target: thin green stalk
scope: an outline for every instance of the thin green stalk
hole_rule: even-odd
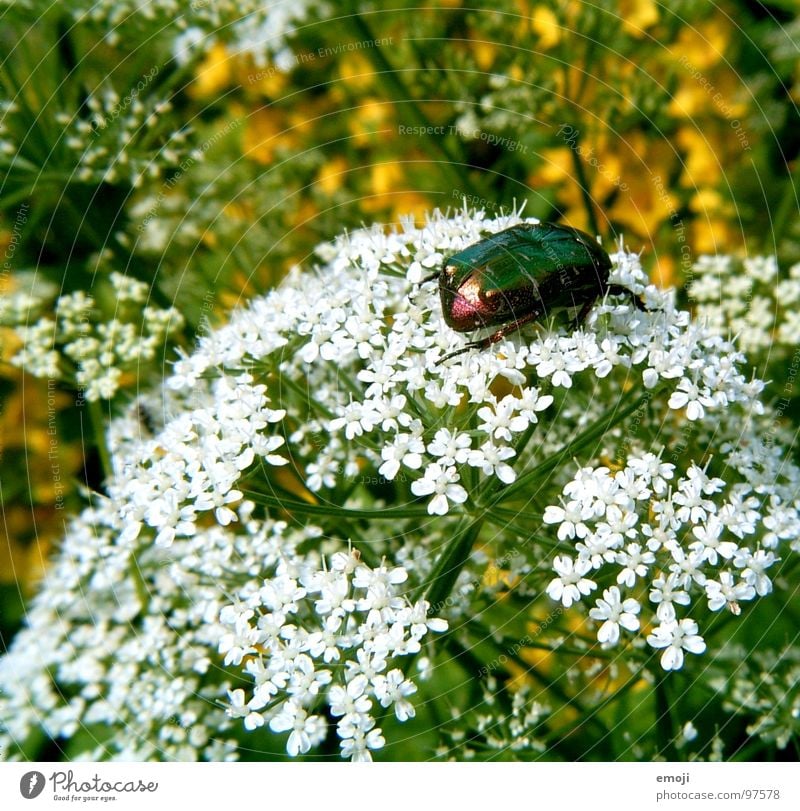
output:
[[[675,741],[675,734],[672,721],[672,704],[668,689],[668,680],[671,674],[667,671],[662,671],[657,677],[654,690],[655,704],[655,725],[658,750],[659,754],[668,760],[676,760]]]
[[[597,716],[609,705],[639,682],[642,678],[640,673],[634,673],[619,689],[604,699],[592,709],[592,715]],[[587,718],[580,718],[554,730],[545,737],[545,742],[548,743],[552,741],[562,739],[573,732],[580,727],[586,722]]]
[[[788,176],[786,188],[781,198],[773,220],[772,229],[767,231],[764,240],[764,251],[770,253],[776,250],[791,216],[797,214],[800,207],[800,199],[797,188],[797,174],[800,169],[800,161]]]
[[[485,518],[480,517],[473,520],[464,527],[459,529],[438,559],[433,569],[428,577],[419,588],[412,601],[418,600],[424,595],[430,605],[434,607],[442,603],[447,599],[458,576],[468,560]]]
[[[104,428],[104,417],[100,401],[96,400],[88,400],[88,411],[95,443],[99,454],[104,481],[111,476],[113,469],[110,453],[107,445],[106,436]]]
[[[131,559],[131,563],[130,570],[136,593],[141,603],[141,613],[146,615],[150,600],[150,591],[145,581],[137,559],[134,554]]]
[[[498,514],[495,507],[492,511],[487,511],[483,514],[488,522],[504,530],[515,531],[519,533],[519,538],[514,541],[518,543],[523,540],[558,553],[574,554],[575,548],[567,543],[560,541],[554,541],[548,538],[531,534],[529,526],[523,526]]]
[[[308,390],[303,390],[299,383],[287,375],[280,375],[280,382],[281,386],[285,386],[295,392],[304,402],[312,405],[328,419],[333,419],[336,415],[329,409],[317,398],[311,397]]]
[[[579,135],[575,135],[575,143],[570,145],[574,169],[587,215],[591,236],[601,235],[590,192],[588,181],[579,150]],[[574,129],[576,134],[578,129]]]
[[[583,658],[587,657],[614,660],[618,657],[618,652],[589,649],[574,648],[560,644],[557,647],[530,639],[526,639],[522,649],[533,648],[559,655],[565,654]],[[472,619],[467,627],[472,634],[479,634],[485,639],[494,638],[492,633],[486,625]],[[510,652],[504,651],[509,660],[513,660],[522,669],[530,668],[530,664],[521,659],[516,659]],[[520,642],[519,638],[503,637],[498,644],[507,645],[511,648]],[[530,637],[530,632],[525,635]]]
[[[594,724],[602,735],[609,734],[605,724],[594,714],[590,714],[586,707],[575,697],[571,695],[559,684],[557,679],[552,679],[535,669],[532,665],[519,661],[518,665],[525,671],[525,675],[535,680],[551,693],[563,704],[572,707],[588,723]],[[492,647],[497,657],[505,656],[510,658],[509,651],[496,643],[491,635],[486,630],[482,641]],[[587,652],[582,652],[583,656],[592,655]]]
[[[426,508],[396,507],[389,507],[378,509],[362,509],[342,507],[331,504],[312,504],[294,499],[281,497],[250,489],[242,489],[244,496],[261,505],[305,515],[319,515],[333,518],[338,517],[346,519],[381,519],[394,520],[402,518],[420,518],[429,517]]]

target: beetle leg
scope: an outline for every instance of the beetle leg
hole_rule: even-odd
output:
[[[616,295],[625,295],[638,310],[645,312],[649,312],[649,310],[639,296],[638,296],[624,286],[615,284],[606,285],[605,291],[607,294]]]
[[[579,312],[573,321],[572,328],[575,329],[579,328],[584,322],[595,302],[595,299],[590,299],[584,303]]]
[[[485,338],[475,341],[469,343],[460,349],[446,355],[435,363],[436,365],[473,349],[485,349],[509,335],[514,333],[530,322],[538,319],[541,315],[539,312],[535,311],[522,317],[513,323],[505,326]]]
[[[440,271],[436,271],[420,280],[417,284],[420,287],[432,281],[436,280],[440,277],[441,273]]]

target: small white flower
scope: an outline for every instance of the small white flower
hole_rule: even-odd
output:
[[[287,753],[293,757],[309,752],[312,747],[319,744],[325,738],[326,730],[325,719],[318,715],[309,715],[305,709],[293,700],[288,700],[281,705],[279,713],[272,718],[269,724],[271,730],[277,733],[291,731],[286,746]]]
[[[706,645],[702,637],[698,633],[698,624],[692,619],[683,619],[678,622],[674,621],[664,622],[655,628],[647,638],[648,644],[657,649],[664,649],[660,662],[663,669],[668,670],[677,670],[682,668],[684,661],[684,651],[695,654],[702,654],[706,649]]]
[[[724,529],[722,522],[715,516],[710,516],[704,525],[693,527],[692,532],[698,540],[690,544],[690,548],[698,553],[702,559],[714,565],[718,563],[718,555],[726,560],[732,559],[738,548],[738,544],[732,541],[721,541],[720,537]]]
[[[701,419],[705,413],[705,408],[714,407],[715,403],[707,389],[701,389],[687,378],[683,378],[671,396],[668,403],[669,407],[676,410],[686,408],[686,414],[689,420],[695,421]]]
[[[512,467],[504,462],[517,454],[513,449],[507,446],[498,446],[488,440],[478,449],[470,451],[467,459],[468,465],[480,468],[486,476],[496,475],[499,480],[506,484],[513,482],[516,478],[516,474]]]
[[[344,686],[338,685],[331,687],[329,694],[329,701],[331,712],[334,716],[343,716],[353,718],[357,718],[368,713],[372,706],[372,702],[367,694],[369,683],[367,677],[359,673]]]
[[[459,476],[454,465],[445,469],[437,463],[432,463],[427,466],[423,478],[415,480],[411,486],[411,491],[418,496],[435,495],[428,503],[428,513],[432,515],[445,515],[449,510],[451,502],[457,504],[464,503],[468,497],[467,491],[459,483]]]
[[[518,433],[525,430],[528,426],[529,422],[528,418],[515,413],[514,398],[507,397],[492,406],[485,406],[478,409],[477,415],[483,422],[478,428],[494,439],[511,441],[514,433]]]
[[[398,669],[393,669],[384,676],[380,675],[373,682],[376,696],[384,708],[394,705],[395,714],[398,720],[403,722],[415,716],[415,709],[407,697],[416,693],[417,687],[410,681],[404,678],[403,672]]]
[[[432,456],[437,457],[436,462],[445,467],[466,462],[470,453],[471,439],[466,433],[452,432],[446,428],[441,428],[436,433],[433,440],[429,444],[427,450]]]
[[[604,644],[616,645],[620,637],[620,627],[630,631],[639,630],[640,622],[638,617],[641,607],[637,600],[630,598],[622,601],[620,591],[616,585],[604,591],[602,599],[598,599],[595,607],[590,610],[589,614],[592,619],[602,623],[597,633],[598,641]]]
[[[742,577],[746,583],[754,587],[756,592],[760,596],[765,596],[772,592],[772,581],[764,572],[779,560],[772,551],[757,550],[754,554],[748,550],[739,550],[734,560],[734,565],[742,570]]]
[[[251,709],[251,705],[246,701],[244,690],[239,689],[228,691],[230,704],[226,712],[231,718],[244,718],[244,727],[250,731],[264,725],[265,721],[261,714]]]
[[[596,583],[584,577],[591,569],[589,561],[580,559],[574,560],[567,556],[556,556],[553,562],[553,568],[558,576],[550,581],[547,587],[546,592],[551,599],[561,602],[565,608],[569,608],[573,602],[578,601],[596,588]]]
[[[756,593],[755,588],[745,581],[736,582],[731,572],[720,572],[717,580],[706,580],[705,588],[708,599],[709,610],[717,611],[726,606],[737,616],[741,611],[738,602],[754,599]]]
[[[663,623],[675,620],[676,616],[674,604],[685,605],[690,604],[690,595],[679,587],[679,580],[671,573],[667,578],[660,577],[653,581],[649,597],[650,601],[657,604],[656,616]]]
[[[573,499],[562,506],[550,505],[546,507],[543,517],[543,521],[548,524],[560,524],[557,534],[559,540],[579,538],[585,538],[589,531],[584,522],[593,517],[595,513],[592,507]]]
[[[655,556],[653,552],[648,550],[643,551],[639,543],[631,543],[622,551],[615,554],[615,562],[623,567],[617,576],[617,584],[633,588],[637,578],[643,578],[647,573],[650,567],[655,561]]]

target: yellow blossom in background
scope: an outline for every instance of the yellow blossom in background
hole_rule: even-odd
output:
[[[239,60],[236,65],[236,78],[244,90],[263,95],[269,98],[278,98],[286,91],[290,84],[290,78],[288,73],[271,64],[266,67],[259,67],[250,60]]]
[[[5,465],[16,467],[15,477],[5,476],[3,490],[4,507],[0,548],[0,582],[20,582],[28,586],[42,571],[53,543],[63,534],[68,504],[74,500],[83,458],[82,448],[75,443],[65,441],[61,435],[60,421],[62,413],[72,405],[72,398],[45,381],[35,380],[14,369],[9,369],[3,376],[16,385],[10,394],[5,396],[0,414],[0,457]]]
[[[209,50],[208,54],[200,65],[189,89],[190,94],[198,98],[207,98],[216,96],[229,86],[233,78],[234,72],[234,58],[228,52],[223,43],[216,43]]]
[[[658,4],[653,0],[621,0],[618,7],[618,14],[626,31],[634,37],[642,37],[646,35],[646,30],[656,24],[660,19]]]
[[[320,169],[317,176],[317,183],[319,190],[325,194],[330,195],[341,189],[346,180],[346,175],[350,168],[347,159],[342,156],[338,156],[333,158],[324,164]]]
[[[481,40],[479,32],[475,32],[472,44],[471,51],[477,65],[481,70],[489,70],[493,64],[497,53],[497,46],[493,43]]]
[[[562,33],[558,19],[552,9],[542,5],[534,8],[531,13],[531,29],[537,36],[537,46],[545,50],[552,48],[560,42]]]
[[[691,226],[692,242],[697,253],[705,253],[712,254],[724,252],[727,244],[735,243],[736,232],[731,223],[731,212],[722,195],[716,190],[709,189],[698,191],[693,197],[690,203],[690,209],[695,216]]]
[[[669,50],[675,60],[689,64],[697,70],[707,70],[722,60],[728,48],[730,39],[730,23],[721,15],[715,15],[711,20],[692,26],[682,27],[674,44],[669,46]]]
[[[279,144],[279,135],[286,134],[285,124],[270,107],[255,110],[249,117],[243,138],[243,151],[246,156],[260,163],[269,164],[273,161],[275,151]]]
[[[393,134],[394,109],[393,105],[377,98],[367,97],[355,108],[348,113],[347,127],[352,137],[352,144],[357,147],[364,147],[381,142],[385,142],[387,136]]]
[[[360,52],[354,52],[344,55],[338,66],[338,76],[342,85],[349,87],[358,87],[361,94],[373,86],[376,80],[374,68],[368,58]]]
[[[718,154],[704,133],[693,127],[682,127],[676,134],[676,143],[684,156],[683,167],[683,185],[695,188],[706,185],[712,185],[717,183],[722,173],[722,168]]]

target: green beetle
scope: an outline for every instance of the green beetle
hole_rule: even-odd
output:
[[[494,333],[444,357],[443,361],[474,348],[484,349],[527,324],[540,319],[555,311],[571,308],[580,308],[575,324],[583,321],[598,297],[608,294],[627,296],[638,309],[647,311],[645,305],[633,292],[622,286],[607,283],[612,263],[607,253],[587,234],[570,227],[542,223],[516,225],[485,238],[448,258],[438,272],[423,281],[438,279],[444,321],[453,329],[460,332],[501,325]]]

